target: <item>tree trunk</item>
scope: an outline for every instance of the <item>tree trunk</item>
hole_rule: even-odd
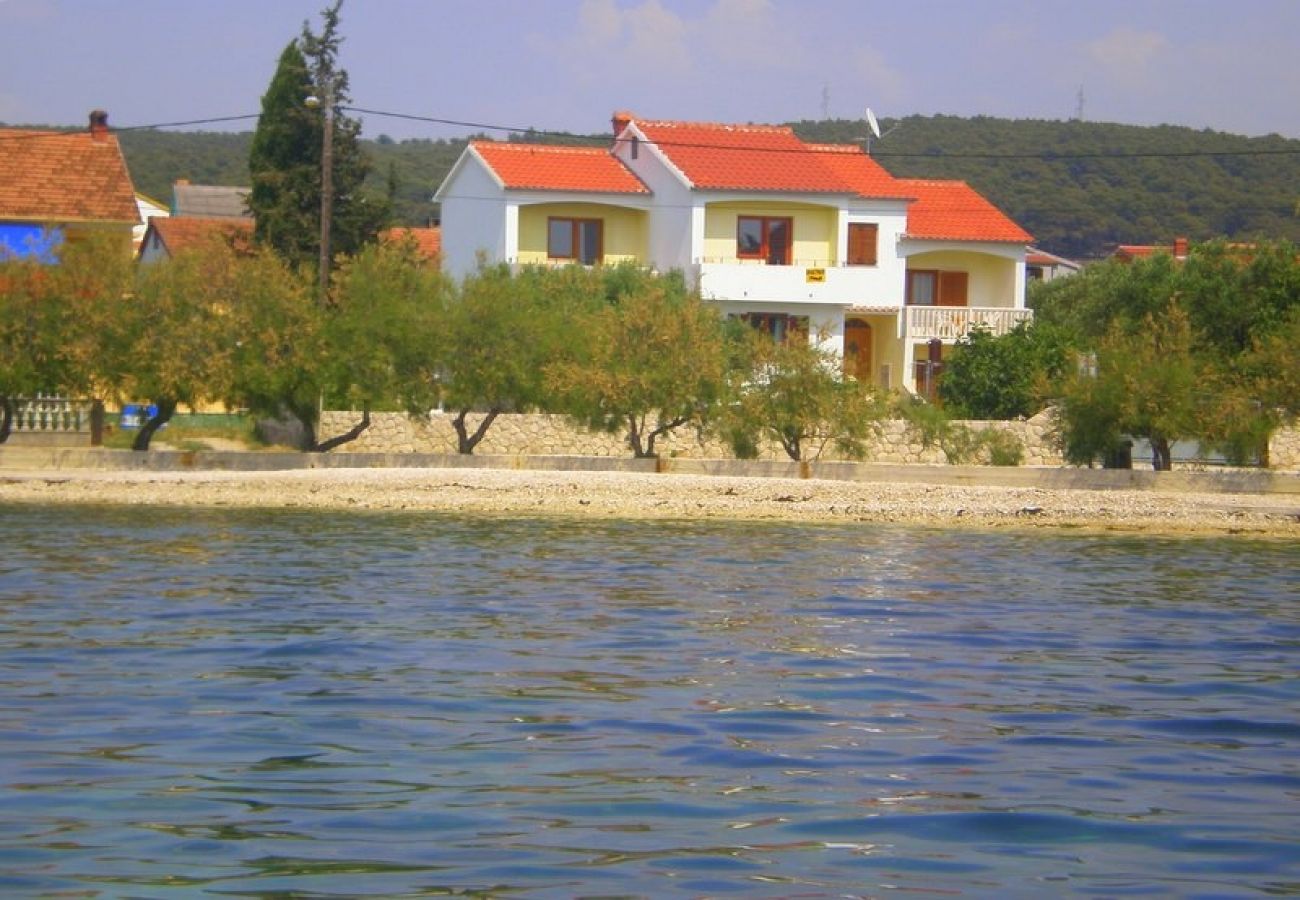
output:
[[[1162,437],[1153,436],[1148,439],[1153,453],[1152,463],[1154,471],[1170,471],[1172,467],[1171,462],[1171,449],[1169,440]]]
[[[499,407],[491,407],[473,433],[469,435],[465,419],[471,410],[462,408],[452,422],[458,438],[458,453],[464,455],[472,455],[474,450],[481,441],[494,420],[503,410]]]
[[[356,440],[371,424],[369,404],[365,403],[363,407],[361,420],[347,432],[324,441],[312,448],[312,452],[327,452],[343,444]]]
[[[13,421],[15,412],[12,398],[5,396],[0,398],[0,444],[5,443],[11,434]]]
[[[638,458],[657,458],[656,442],[658,437],[666,434],[687,422],[687,417],[679,417],[666,423],[662,423],[645,435],[644,453],[638,451],[637,445],[633,443],[633,448]]]
[[[301,405],[294,403],[288,403],[284,407],[303,427],[303,438],[299,449],[304,452],[315,452],[318,448],[318,438],[316,424],[316,418],[317,408],[315,404],[308,406]]]
[[[635,458],[652,458],[654,454],[653,446],[654,442],[654,436],[652,432],[648,437],[648,442],[643,441],[644,426],[637,419],[634,415],[629,415],[627,419],[629,428],[627,439],[629,445],[633,452]]]
[[[142,424],[134,439],[132,446],[132,451],[143,452],[148,450],[152,438],[157,431],[170,421],[177,409],[177,401],[170,399],[156,400],[157,411],[155,415]]]

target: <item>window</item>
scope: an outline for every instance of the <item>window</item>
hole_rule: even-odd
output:
[[[809,318],[805,316],[797,316],[785,314],[745,313],[739,318],[756,330],[766,334],[778,343],[783,343],[795,335],[799,335],[806,339],[809,327]]]
[[[789,265],[792,245],[793,219],[786,217],[771,217],[739,216],[737,231],[737,257],[744,259],[758,259],[769,265]]]
[[[967,306],[968,273],[930,270],[908,270],[907,275],[907,292],[906,301],[908,305],[920,305]]]
[[[855,266],[877,266],[878,226],[874,223],[850,223],[848,227],[848,237],[847,264]]]
[[[548,257],[552,259],[570,260],[587,265],[595,264],[601,261],[603,254],[603,221],[598,219],[582,219],[550,217],[548,221]]]

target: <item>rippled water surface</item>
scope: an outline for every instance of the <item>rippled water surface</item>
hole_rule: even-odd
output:
[[[1250,896],[1300,893],[1300,580],[1300,551],[1286,543],[778,525],[536,522],[438,516],[0,508],[0,895],[93,897],[578,896],[854,897],[909,893],[978,896]]]

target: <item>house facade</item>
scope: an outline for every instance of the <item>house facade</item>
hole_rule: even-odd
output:
[[[883,387],[927,392],[946,348],[978,326],[1002,333],[1032,314],[1024,308],[1026,232],[963,182],[895,178],[858,147],[804,142],[789,127],[643,120],[622,112],[614,116],[614,139],[608,149],[475,141],[469,145],[434,196],[441,203],[443,265],[457,278],[472,272],[482,260],[518,265],[609,264],[628,261],[663,271],[679,269],[706,300],[779,339],[804,334],[842,355],[847,372]]]
[[[76,132],[0,129],[0,256],[53,259],[58,245],[94,234],[107,234],[121,240],[124,253],[131,253],[134,228],[141,223],[133,186],[120,147],[108,127],[106,112],[94,111],[86,131]]]

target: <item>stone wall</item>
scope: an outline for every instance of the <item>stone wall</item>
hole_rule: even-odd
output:
[[[588,431],[562,416],[539,414],[502,414],[495,420],[475,452],[479,454],[614,457],[632,456],[624,435]],[[399,413],[377,413],[371,415],[372,425],[356,440],[338,449],[344,453],[456,453],[457,442],[450,415],[435,413],[424,421]],[[937,447],[923,448],[901,421],[887,421],[869,448],[867,459],[874,462],[936,464],[948,462],[943,451]],[[992,428],[1012,433],[1024,448],[1023,465],[1061,466],[1063,460],[1049,439],[1050,414],[1043,413],[1027,421],[971,422],[961,423],[972,429]],[[731,459],[731,450],[718,440],[700,436],[693,429],[682,429],[658,440],[656,449],[661,457],[695,459]],[[359,419],[358,412],[324,411],[319,432],[322,439],[348,431]],[[785,461],[787,457],[778,445],[761,447],[760,459]],[[823,460],[843,459],[830,446],[818,457]],[[471,424],[476,425],[479,417],[471,416]]]
[[[1300,471],[1300,427],[1291,427],[1278,430],[1270,439],[1269,452],[1269,460],[1270,468],[1277,470],[1290,471]]]

